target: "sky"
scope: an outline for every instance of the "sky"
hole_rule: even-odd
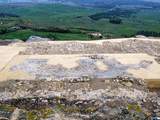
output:
[[[0,0],[0,2],[5,2],[9,1],[14,2],[32,2],[30,1],[34,2],[35,1],[35,2],[39,1],[43,2],[41,1],[46,1],[48,0]],[[149,1],[156,2],[160,2],[160,0],[142,0],[145,1]],[[68,0],[66,0],[66,1],[67,1]],[[88,0],[86,0],[86,1],[87,1]],[[99,0],[97,0],[97,1],[98,1]],[[106,0],[106,1],[107,1],[108,0]],[[124,0],[122,0],[122,1],[123,1]]]

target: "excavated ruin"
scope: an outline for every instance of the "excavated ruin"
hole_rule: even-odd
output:
[[[160,116],[160,64],[159,60],[160,54],[160,43],[159,39],[151,38],[132,38],[95,41],[61,41],[63,42],[45,40],[44,42],[42,37],[40,41],[36,40],[27,42],[22,42],[18,41],[0,45],[0,54],[3,59],[0,59],[0,120],[78,120],[149,120],[155,116]]]

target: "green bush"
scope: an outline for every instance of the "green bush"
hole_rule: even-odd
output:
[[[121,24],[122,23],[122,19],[121,19],[118,17],[111,17],[109,20],[110,23],[115,24]]]
[[[0,34],[4,34],[7,33],[8,29],[5,27],[1,27],[0,30]]]

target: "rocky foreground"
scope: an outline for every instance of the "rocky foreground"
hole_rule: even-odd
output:
[[[36,42],[30,40],[25,43],[18,41],[13,43],[8,42],[1,44],[1,51],[0,53],[3,58],[0,65],[0,120],[77,120],[149,120],[152,118],[160,116],[160,89],[159,91],[160,83],[158,77],[159,70],[153,68],[155,66],[159,66],[160,62],[160,43],[159,39],[137,38],[97,41],[83,42],[56,42],[47,40],[43,41],[41,37],[41,41],[36,40]],[[146,58],[141,57],[141,59],[135,58],[136,62],[131,59],[124,58],[125,62],[124,62],[121,55],[125,57],[124,53],[130,54],[134,58],[142,54]],[[62,59],[58,55],[72,55]],[[137,77],[133,72],[140,73],[141,77]],[[116,56],[117,52],[119,57],[113,59],[112,57]],[[75,61],[75,55],[80,55]],[[4,55],[3,50],[9,52]],[[113,53],[116,55],[107,55]],[[148,80],[149,77],[153,80]],[[147,56],[143,54],[149,54]],[[150,85],[154,83],[155,85]],[[12,49],[13,46],[14,52]]]

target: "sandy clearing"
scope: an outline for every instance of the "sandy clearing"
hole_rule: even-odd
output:
[[[49,61],[46,63],[49,65],[61,65],[66,68],[68,68],[68,69],[77,67],[79,65],[77,61],[81,59],[83,59],[88,58],[86,57],[91,55],[19,55],[15,57],[14,57],[5,68],[0,73],[0,81],[12,79],[26,80],[34,80],[35,78],[35,76],[30,75],[30,74],[23,71],[11,71],[10,68],[16,65],[22,64],[26,59],[36,59],[45,60]],[[125,65],[130,64],[138,64],[142,61],[146,60],[147,61],[152,61],[152,64],[150,65],[146,68],[135,69],[131,68],[128,69],[128,73],[134,74],[132,75],[135,77],[140,78],[148,80],[158,80],[160,83],[160,64],[159,64],[153,59],[155,58],[146,54],[98,54],[112,59],[115,59],[120,62],[120,63]],[[97,61],[96,65],[98,69],[103,71],[108,70],[107,65],[106,65],[101,61]]]
[[[0,46],[0,57],[1,55],[0,62],[0,72],[10,60],[21,51],[25,50],[25,48],[23,47],[19,47],[5,46]]]
[[[78,62],[79,58],[80,57],[74,56],[63,56],[62,60],[61,57],[62,56],[57,56],[53,59],[49,59],[48,64],[53,65],[58,65],[59,64],[66,68],[70,69],[78,66],[77,60]]]
[[[116,58],[120,63],[125,64],[138,64],[139,62],[144,60],[149,61],[154,61],[154,57],[143,53],[140,53],[136,54],[114,54],[108,55],[108,56]]]
[[[97,61],[96,64],[97,68],[102,71],[106,71],[108,69],[107,65],[106,65],[101,61]]]
[[[134,77],[139,78],[145,79],[148,80],[152,80],[150,79],[157,80],[155,79],[160,80],[160,64],[158,64],[155,60],[154,61],[155,57],[145,54],[111,54],[107,56],[113,57],[117,60],[122,64],[137,64],[141,62],[142,61],[147,61],[153,63],[146,68],[134,69],[129,68],[127,71],[129,72],[127,73],[131,73]]]
[[[35,78],[27,73],[26,73],[22,71],[14,71],[14,72],[10,70],[11,67],[15,65],[23,63],[24,60],[28,58],[28,56],[22,56],[24,57],[17,55],[16,56],[12,58],[9,62],[9,64],[8,62],[0,73],[0,81],[8,80],[12,79],[13,80],[18,80],[16,79],[23,80],[31,80],[35,79]]]
[[[149,65],[146,69],[142,68],[138,70],[132,69],[128,69],[128,72],[132,74],[134,74],[132,75],[138,78],[142,78],[148,80],[153,80],[151,79],[155,80],[158,79],[156,80],[160,80],[160,65],[156,62],[152,60],[153,61],[152,65]]]

